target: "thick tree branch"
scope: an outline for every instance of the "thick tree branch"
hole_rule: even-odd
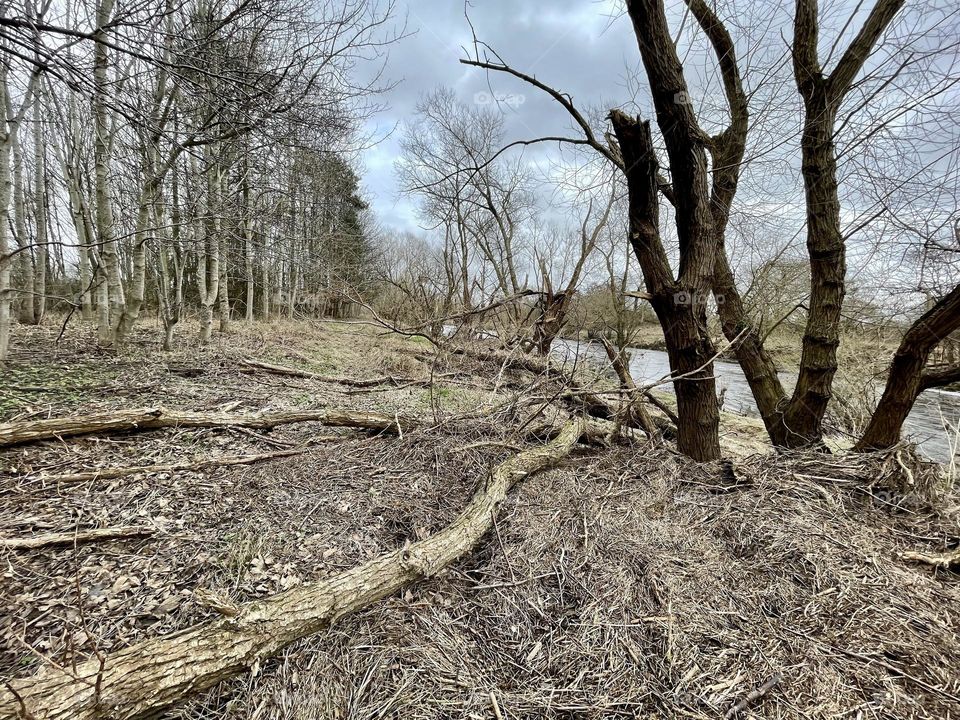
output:
[[[894,17],[905,4],[905,0],[878,0],[860,30],[843,55],[827,80],[829,94],[837,101],[843,98],[870,55],[876,43]]]

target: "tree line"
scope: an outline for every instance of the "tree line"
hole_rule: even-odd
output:
[[[168,348],[177,324],[188,310],[199,313],[199,343],[209,341],[215,316],[225,330],[233,317],[258,318],[347,312],[343,289],[361,284],[369,252],[371,223],[356,167],[360,123],[372,108],[380,79],[358,80],[357,65],[374,63],[389,40],[384,26],[393,9],[355,0],[316,3],[307,8],[285,0],[181,0],[68,2],[59,6],[44,0],[19,6],[4,4],[0,19],[0,96],[7,118],[0,131],[0,361],[7,355],[12,323],[39,324],[50,302],[95,324],[100,344],[119,348],[146,311],[160,318]]]

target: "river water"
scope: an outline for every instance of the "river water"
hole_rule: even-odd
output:
[[[959,459],[956,428],[960,425],[960,393],[929,389],[920,395],[905,423],[905,434],[918,443],[922,452],[932,459],[942,463],[949,463],[954,459]],[[757,418],[758,413],[749,387],[737,363],[719,360],[714,363],[718,392],[723,392],[723,410]],[[638,384],[655,382],[670,374],[668,358],[664,351],[629,348],[631,355],[630,371]],[[596,360],[607,363],[606,352],[597,344],[558,339],[553,346],[557,354],[568,359]],[[781,378],[786,388],[791,389],[797,377],[791,373],[781,373]],[[672,383],[659,386],[664,390],[673,392]]]

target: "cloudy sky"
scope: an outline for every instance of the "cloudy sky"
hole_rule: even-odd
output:
[[[391,48],[386,70],[387,78],[397,83],[383,99],[390,106],[368,123],[368,131],[388,137],[364,154],[364,182],[378,220],[387,228],[415,230],[419,227],[413,199],[398,194],[394,171],[403,123],[413,117],[418,99],[425,93],[444,85],[453,89],[462,102],[488,103],[496,96],[505,115],[508,141],[566,132],[570,126],[564,110],[551,99],[510,78],[462,65],[458,61],[472,51],[472,38],[463,3],[457,0],[400,0],[398,18],[406,19],[408,35]],[[616,14],[621,4],[615,0],[474,0],[468,12],[478,38],[493,47],[510,65],[572,95],[579,108],[622,106],[631,96],[628,79],[638,67],[639,57],[629,20]],[[525,151],[525,159],[539,163],[558,151],[554,148],[543,146]]]

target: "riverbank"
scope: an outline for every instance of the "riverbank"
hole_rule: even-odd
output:
[[[944,492],[937,469],[901,455],[915,482],[908,486],[896,463],[863,456],[770,456],[759,433],[724,416],[724,446],[734,461],[735,482],[718,485],[716,469],[688,462],[663,441],[580,448],[557,467],[524,480],[505,502],[491,531],[474,553],[444,571],[285,649],[280,656],[178,707],[172,718],[721,717],[742,701],[754,718],[874,715],[891,718],[941,718],[960,714],[960,700],[951,669],[960,665],[960,626],[948,609],[960,603],[957,573],[906,560],[905,551],[940,552],[960,540],[957,495]],[[148,526],[151,536],[29,551],[3,550],[5,581],[0,588],[0,679],[28,676],[42,665],[95,657],[217,617],[209,598],[239,604],[324,578],[439,531],[453,518],[493,466],[536,442],[520,429],[566,412],[551,402],[557,390],[544,378],[455,355],[436,355],[429,344],[353,323],[285,323],[237,328],[198,352],[188,324],[173,353],[161,354],[149,334],[137,335],[126,355],[100,353],[84,328],[55,346],[56,327],[29,328],[18,334],[3,394],[3,421],[157,405],[188,411],[235,413],[337,408],[420,418],[424,427],[392,436],[300,423],[264,430],[170,428],[153,432],[67,439],[0,451],[0,535],[69,532],[91,527]],[[292,451],[248,465],[143,472],[118,479],[53,482],[48,477],[105,468],[165,465]],[[243,365],[246,360],[282,365],[324,378],[281,375]],[[393,381],[365,386],[346,382],[388,378]],[[610,382],[587,372],[585,383]]]
[[[883,377],[900,340],[899,336],[892,332],[880,333],[850,332],[843,333],[838,353],[838,358],[841,370],[855,369],[857,377]],[[802,348],[802,333],[800,329],[778,328],[766,337],[764,343],[780,372],[795,373],[799,370]],[[636,327],[631,337],[630,347],[662,351],[666,350],[662,329],[657,322],[647,322]],[[595,339],[586,331],[574,331],[566,334],[563,338],[572,341],[588,342]],[[719,349],[727,347],[727,342],[717,327],[712,333],[715,346]],[[720,356],[725,359],[735,360],[735,354],[727,348]]]

